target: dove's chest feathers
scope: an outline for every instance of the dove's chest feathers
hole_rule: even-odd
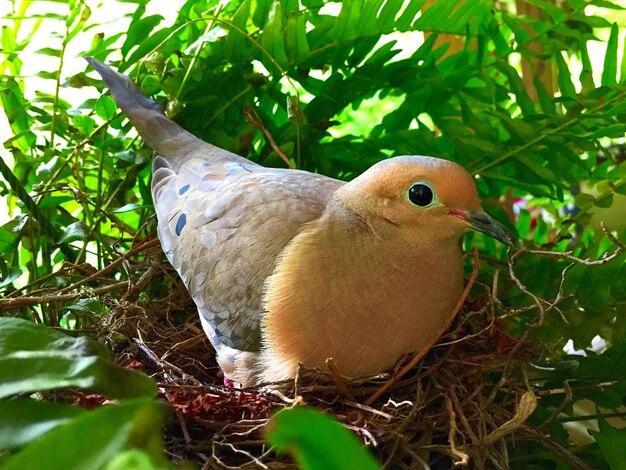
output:
[[[384,239],[372,232],[364,222],[340,209],[326,212],[320,219],[308,225],[287,247],[277,263],[277,268],[266,284],[265,306],[266,314],[263,320],[263,331],[265,380],[279,380],[293,375],[299,361],[308,367],[325,367],[325,360],[331,356],[343,375],[354,377],[379,372],[390,366],[404,353],[419,349],[433,339],[450,315],[461,293],[463,284],[462,255],[457,239],[449,239],[435,245],[416,246],[399,237],[395,239]]]

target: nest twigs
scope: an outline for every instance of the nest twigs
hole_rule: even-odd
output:
[[[9,309],[41,302],[60,302],[87,297],[100,297],[111,309],[97,324],[98,336],[109,344],[118,363],[143,370],[157,381],[161,397],[175,410],[166,433],[167,450],[173,461],[193,460],[203,468],[294,468],[290,458],[276,455],[263,439],[263,429],[271,415],[282,408],[306,404],[330,413],[363,439],[386,468],[426,469],[440,461],[468,468],[508,469],[509,450],[522,440],[534,440],[574,468],[589,469],[581,459],[550,439],[545,431],[552,420],[558,419],[559,409],[535,428],[526,421],[540,399],[552,393],[564,395],[563,408],[570,403],[567,383],[562,390],[534,392],[526,376],[525,365],[528,358],[540,356],[537,345],[529,343],[530,332],[540,327],[547,315],[560,314],[559,306],[567,297],[563,285],[568,268],[563,269],[557,294],[551,299],[542,299],[525,286],[515,264],[523,256],[548,256],[589,265],[607,263],[626,251],[626,247],[605,230],[617,249],[599,260],[578,259],[572,254],[522,250],[509,254],[507,263],[501,263],[508,279],[497,270],[489,284],[478,281],[478,256],[474,251],[474,270],[456,310],[461,310],[446,332],[425,356],[423,351],[403,357],[388,374],[356,380],[344,380],[330,359],[325,371],[300,370],[295,380],[267,388],[243,390],[223,387],[221,371],[214,360],[212,349],[199,326],[193,304],[169,267],[146,257],[139,260],[134,256],[156,246],[156,241],[140,242],[131,254],[126,254],[101,271],[88,270],[83,266],[65,267],[57,274],[70,277],[80,269],[88,276],[57,292],[37,284],[0,299],[0,308]],[[530,300],[525,307],[509,308],[499,299],[498,285],[506,282],[514,285]],[[518,316],[529,318],[527,331],[519,337],[510,337],[502,327],[503,322]],[[160,283],[156,295],[145,295],[154,283]],[[129,280],[120,281],[119,271],[123,268]]]
[[[427,468],[441,459],[468,468],[508,469],[508,450],[514,436],[517,441],[527,439],[547,442],[543,433],[524,423],[536,404],[536,398],[524,377],[524,361],[537,354],[528,344],[528,335],[512,339],[500,327],[499,316],[528,313],[529,309],[512,312],[506,309],[497,297],[497,282],[492,285],[474,284],[483,294],[468,300],[469,288],[460,305],[464,314],[458,315],[452,326],[427,355],[415,361],[416,354],[405,358],[388,375],[351,381],[343,380],[329,360],[327,367],[330,372],[301,370],[295,381],[282,384],[274,390],[235,390],[221,386],[220,373],[212,358],[212,352],[197,324],[193,312],[184,323],[175,324],[171,319],[173,312],[184,308],[185,300],[180,298],[179,291],[149,307],[142,306],[142,321],[126,309],[125,321],[135,325],[134,343],[129,357],[139,358],[145,368],[158,382],[164,399],[176,410],[166,438],[173,459],[192,459],[205,468],[293,468],[294,463],[284,456],[276,456],[264,442],[262,432],[271,414],[284,407],[305,404],[327,411],[362,438],[386,468]],[[546,315],[557,308],[564,296],[561,292],[553,301],[538,300],[534,308],[543,308]],[[586,468],[574,455],[570,457],[573,468]],[[494,382],[487,378],[494,373],[500,377]],[[558,448],[558,452],[569,454],[566,449]]]

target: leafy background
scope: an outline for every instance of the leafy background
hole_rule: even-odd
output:
[[[383,158],[405,154],[434,155],[459,162],[475,176],[484,208],[517,233],[525,249],[572,253],[582,261],[615,252],[611,262],[576,262],[571,257],[521,253],[515,261],[514,277],[506,275],[505,249],[478,234],[467,234],[465,246],[479,246],[482,266],[479,281],[491,286],[498,268],[496,312],[508,311],[497,323],[513,337],[527,338],[542,346],[524,370],[541,400],[530,421],[545,430],[555,443],[579,453],[590,465],[623,468],[626,435],[602,420],[594,441],[580,448],[570,442],[563,424],[575,420],[573,404],[585,398],[607,415],[621,417],[626,388],[626,276],[622,243],[626,241],[626,170],[624,148],[626,125],[626,62],[621,5],[601,0],[495,2],[490,0],[458,1],[351,0],[338,3],[310,0],[189,1],[176,3],[173,23],[152,12],[156,0],[119,2],[120,9],[130,11],[124,20],[104,26],[112,5],[82,1],[48,2],[13,0],[3,19],[0,100],[10,131],[3,139],[0,193],[8,215],[0,229],[1,312],[85,334],[95,327],[146,272],[146,266],[127,262],[145,256],[137,247],[154,235],[155,223],[149,189],[151,151],[141,142],[109,96],[98,92],[103,86],[78,55],[93,56],[131,75],[145,93],[155,96],[182,126],[207,141],[268,166],[292,166],[348,180]],[[529,441],[510,450],[512,461],[528,469],[528,462],[560,469],[563,461]],[[566,356],[561,349],[571,339],[576,349],[588,348],[597,336],[605,345],[585,356]],[[147,289],[132,295],[144,299],[156,296],[166,281],[151,280]],[[46,58],[41,69],[23,62],[38,56]],[[610,240],[599,227],[602,219],[617,238]]]

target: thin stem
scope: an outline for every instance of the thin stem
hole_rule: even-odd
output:
[[[54,142],[56,134],[56,125],[58,114],[58,106],[60,90],[61,76],[62,70],[64,66],[64,56],[66,51],[67,43],[66,39],[64,38],[61,49],[59,57],[59,65],[57,71],[56,81],[55,86],[55,92],[53,102],[52,116],[50,128],[50,141],[49,148],[54,149]],[[69,34],[69,25],[66,25],[66,38],[68,34]]]

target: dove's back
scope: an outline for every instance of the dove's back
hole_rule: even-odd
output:
[[[219,365],[228,373],[234,369],[256,370],[255,363],[261,343],[260,323],[263,312],[264,283],[274,271],[280,255],[305,224],[317,219],[322,215],[335,190],[344,183],[337,180],[303,171],[266,168],[200,140],[166,117],[158,104],[141,93],[128,77],[93,59],[87,60],[99,72],[119,105],[141,136],[158,154],[153,163],[152,193],[157,214],[159,236],[168,259],[180,275],[198,307],[205,330],[217,352]],[[255,377],[248,377],[245,382],[255,382]]]

